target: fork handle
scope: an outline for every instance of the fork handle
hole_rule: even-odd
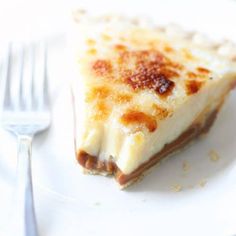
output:
[[[38,236],[34,207],[33,192],[32,184],[31,163],[32,136],[24,135],[18,135],[18,155],[17,174],[16,187],[15,202],[16,206],[15,211],[15,218],[14,222],[16,225],[15,229],[17,233],[14,235],[23,236]]]

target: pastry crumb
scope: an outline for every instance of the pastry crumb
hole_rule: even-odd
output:
[[[179,184],[176,184],[172,186],[172,190],[175,192],[179,192],[182,191],[183,187]]]
[[[102,204],[99,202],[95,202],[94,205],[96,206],[100,206]]]
[[[219,154],[214,150],[210,150],[209,153],[210,160],[213,162],[217,162],[220,158]]]
[[[207,180],[205,179],[201,179],[199,182],[199,186],[203,188],[206,184],[207,182]]]
[[[190,166],[188,162],[189,161],[184,160],[182,164],[182,169],[186,172],[188,172],[190,168]]]

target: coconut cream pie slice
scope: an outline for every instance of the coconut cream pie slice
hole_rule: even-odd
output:
[[[91,17],[77,11],[74,16],[74,27],[70,44],[72,59],[72,83],[75,117],[75,147],[77,159],[81,166],[90,173],[97,174],[113,175],[120,186],[124,187],[138,179],[144,172],[168,155],[182,148],[199,135],[208,131],[228,94],[236,82],[235,47],[226,42],[220,46],[209,42],[201,36],[187,33],[173,27],[159,28],[147,22],[115,16]]]

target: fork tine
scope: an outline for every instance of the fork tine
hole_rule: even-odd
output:
[[[12,105],[11,98],[11,72],[12,54],[12,43],[9,43],[8,46],[6,58],[5,64],[4,62],[3,67],[3,72],[4,86],[5,87],[4,91],[3,106],[6,108],[11,106]]]
[[[24,72],[25,56],[25,45],[22,45],[20,55],[20,64],[19,75],[20,73],[19,78],[20,76],[19,81],[19,98],[18,103],[19,107],[24,108],[25,108],[24,93],[24,87],[23,89],[24,84],[23,80]]]
[[[33,107],[33,104],[36,104],[35,91],[34,75],[35,71],[35,55],[36,57],[35,52],[36,50],[35,45],[33,42],[30,46],[30,53],[31,69],[30,81],[31,85],[30,83],[31,96],[30,107]]]
[[[49,99],[49,94],[48,81],[47,66],[48,54],[47,56],[48,50],[47,45],[45,42],[43,45],[43,82],[42,86],[43,90],[43,106],[48,108],[50,102]]]

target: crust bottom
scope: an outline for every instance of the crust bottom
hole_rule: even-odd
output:
[[[142,177],[144,173],[161,160],[166,157],[185,147],[192,140],[200,135],[208,132],[215,120],[218,112],[223,103],[223,99],[218,107],[212,111],[207,113],[203,112],[193,123],[189,128],[180,135],[177,139],[170,143],[165,145],[162,150],[153,156],[146,162],[142,164],[135,170],[129,174],[124,174],[117,166],[113,161],[102,161],[98,159],[98,157],[89,154],[82,150],[77,151],[77,159],[81,166],[84,168],[85,172],[92,174],[109,175],[113,175],[121,188],[124,188],[136,181],[141,177]]]

